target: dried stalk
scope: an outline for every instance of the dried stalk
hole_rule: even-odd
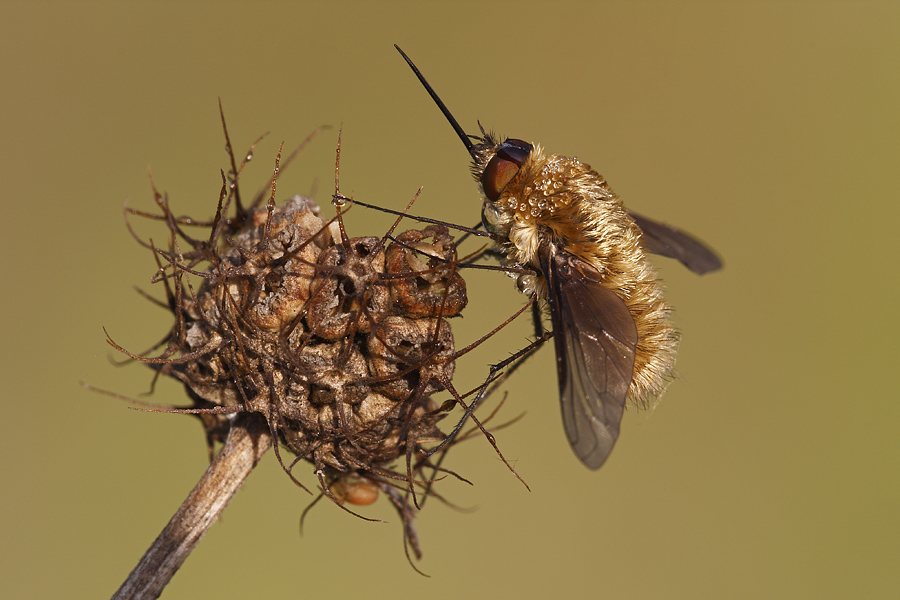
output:
[[[243,413],[236,416],[224,445],[209,466],[205,474],[116,593],[112,596],[113,600],[141,600],[158,598],[168,583],[206,533],[217,520],[262,456],[272,446],[272,438],[264,417],[257,413]]]

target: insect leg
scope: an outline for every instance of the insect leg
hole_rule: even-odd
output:
[[[465,413],[451,432],[444,440],[425,455],[426,459],[445,448],[458,434],[462,428],[480,404],[495,389],[492,383],[497,384],[501,383],[523,364],[526,359],[542,345],[554,336],[551,331],[545,331],[541,336],[527,346],[501,362],[490,366],[489,373],[474,400],[468,406],[460,402],[465,409]],[[511,368],[500,377],[496,374],[508,366]]]

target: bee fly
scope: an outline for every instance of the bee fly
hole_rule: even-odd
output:
[[[575,158],[545,152],[541,146],[510,137],[502,141],[481,129],[481,137],[467,135],[410,59],[395,45],[463,142],[473,161],[471,169],[483,192],[482,222],[486,229],[495,235],[507,264],[533,269],[536,275],[519,275],[519,290],[548,302],[556,353],[561,405],[565,430],[573,450],[586,466],[595,470],[605,462],[617,438],[626,398],[644,407],[661,394],[671,377],[679,335],[669,321],[670,308],[663,298],[663,289],[645,253],[649,252],[675,258],[700,275],[721,268],[721,262],[712,251],[684,232],[629,212],[599,173]]]

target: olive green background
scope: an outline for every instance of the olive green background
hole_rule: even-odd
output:
[[[297,520],[310,497],[291,483],[269,454],[168,588],[164,598],[338,597],[515,598],[896,598],[900,592],[900,414],[896,386],[900,132],[900,11],[896,3],[551,3],[31,4],[4,2],[0,7],[0,186],[3,201],[2,268],[3,493],[0,497],[0,596],[7,598],[104,598],[112,594],[203,472],[206,458],[201,429],[192,418],[129,411],[124,403],[86,391],[80,381],[135,397],[148,390],[151,372],[138,366],[112,367],[102,327],[129,350],[142,351],[165,333],[170,317],[135,294],[133,285],[149,289],[155,263],[126,233],[121,207],[153,209],[147,167],[180,215],[211,216],[226,163],[216,101],[221,98],[238,151],[269,130],[243,177],[246,193],[264,184],[280,142],[293,147],[320,124],[343,125],[342,190],[360,199],[399,209],[424,185],[414,212],[472,225],[480,207],[462,146],[391,45],[398,42],[414,59],[468,131],[476,122],[593,164],[632,209],[693,231],[723,254],[725,271],[700,278],[668,260],[658,260],[683,336],[678,379],[653,413],[627,412],[619,444],[604,469],[590,473],[572,455],[561,429],[552,350],[545,349],[509,383],[504,416],[526,415],[496,439],[533,491],[527,492],[480,437],[452,452],[449,465],[476,483],[441,482],[440,492],[469,512],[429,502],[418,520],[429,580],[416,574],[404,560],[399,521],[384,500],[362,511],[389,524],[367,524],[324,502],[314,508],[300,537]],[[495,274],[469,276],[471,305],[454,326],[460,346],[487,331],[524,302],[508,278]],[[279,199],[310,190],[329,207],[337,128],[322,133],[278,182]],[[475,384],[493,362],[524,345],[530,327],[525,319],[459,364],[459,387]],[[355,208],[346,218],[352,235],[380,235],[387,219]],[[178,404],[184,393],[163,381],[150,400]],[[139,222],[141,235],[164,238],[157,224]]]

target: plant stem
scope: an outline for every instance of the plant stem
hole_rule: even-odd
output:
[[[240,413],[235,419],[224,445],[209,466],[204,475],[119,589],[113,596],[113,600],[141,600],[158,598],[167,584],[205,534],[217,520],[262,456],[272,444],[270,431],[263,416],[256,413]]]

